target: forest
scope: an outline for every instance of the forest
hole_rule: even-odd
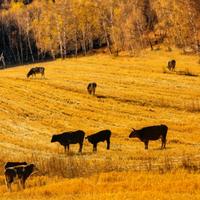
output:
[[[99,48],[104,47],[107,53],[117,55],[122,51],[126,51],[132,56],[137,55],[143,48],[150,47],[153,51],[156,45],[162,43],[170,50],[172,46],[184,49],[189,47],[195,52],[200,52],[200,0],[103,0],[9,0],[0,0],[0,55],[4,55],[5,65],[27,63],[58,58],[64,58],[81,54],[86,55],[94,51]]]

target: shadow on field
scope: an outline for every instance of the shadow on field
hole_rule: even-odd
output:
[[[39,77],[33,77],[35,78],[30,77],[32,78],[25,78],[25,80],[48,80],[48,78],[44,77],[46,78],[42,77],[43,78]]]
[[[155,148],[152,148],[153,151],[163,151],[171,149],[173,149],[173,147],[165,147],[165,149],[162,149],[159,147]]]
[[[104,99],[109,98],[107,96],[103,95],[96,95],[96,97],[100,99]]]
[[[81,152],[75,152],[71,151],[69,152],[65,152],[67,153],[62,152],[58,152],[57,154],[62,157],[66,157],[64,156],[68,157],[79,156],[81,157],[82,156],[89,156],[94,154],[97,152],[91,152],[93,151],[89,152],[85,152],[79,153]]]

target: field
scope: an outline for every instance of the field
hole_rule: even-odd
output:
[[[198,56],[182,55],[177,49],[167,53],[164,48],[159,51],[143,51],[139,57],[129,57],[125,55],[114,57],[101,53],[85,57],[73,58],[37,64],[46,67],[46,77],[41,79],[39,74],[36,78],[27,79],[26,74],[33,65],[21,66],[0,71],[0,153],[0,193],[1,199],[81,199],[127,199],[200,199],[200,186],[199,181],[200,173],[200,65]],[[91,145],[85,140],[82,154],[78,153],[78,145],[71,145],[69,153],[65,156],[63,146],[50,142],[53,134],[78,129],[84,130],[88,135],[104,129],[112,130],[111,150],[107,151],[105,143],[98,144],[98,153],[93,153]],[[26,160],[35,163],[41,171],[33,176],[27,181],[27,190],[19,191],[15,185],[14,192],[8,193],[4,183],[3,166],[6,161],[22,161]],[[132,128],[138,129],[148,125],[165,124],[169,127],[167,139],[167,145],[165,150],[160,150],[161,141],[150,142],[148,151],[144,149],[144,144],[137,139],[128,139]],[[96,96],[89,96],[86,89],[88,82],[97,82]],[[177,59],[176,72],[170,72],[165,68],[169,59]]]

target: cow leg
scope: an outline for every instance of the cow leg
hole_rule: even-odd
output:
[[[161,149],[164,149],[166,145],[166,135],[161,135],[161,140],[162,144],[161,145]]]
[[[64,151],[66,154],[66,146],[64,146]]]
[[[94,143],[93,146],[93,152],[97,151],[97,143]]]
[[[92,89],[88,88],[88,93],[91,94],[91,90]]]
[[[83,143],[79,143],[80,145],[79,152],[82,152]]]
[[[27,181],[23,179],[22,184],[23,189],[25,189],[25,181]]]
[[[167,142],[165,138],[164,143],[164,147],[163,147],[165,150],[166,146],[166,142]]]
[[[67,145],[68,151],[68,153],[70,149],[70,145],[69,144]]]
[[[69,144],[64,146],[65,152],[66,154],[66,146],[68,150],[69,153]]]
[[[145,147],[145,149],[148,149],[148,145],[149,141],[147,140],[148,141],[144,141]]]
[[[11,192],[12,192],[11,184],[13,184],[8,182],[7,183],[7,187],[10,193]]]
[[[6,176],[6,184],[9,191],[12,192],[12,187],[11,186],[14,181],[15,176],[9,175],[11,176],[7,175],[9,176]]]
[[[66,146],[67,148],[69,153],[69,145],[65,145],[64,147],[64,151],[66,154]]]
[[[107,139],[107,150],[111,149],[110,148],[110,139]]]
[[[22,186],[21,184],[21,180],[19,179],[18,178],[17,187],[18,185],[18,190],[20,190]]]
[[[21,179],[20,177],[19,181],[20,189],[23,189],[22,177]]]
[[[166,147],[166,139],[164,138],[162,138],[162,142],[161,149],[167,148]]]
[[[25,178],[22,177],[20,180],[20,182],[22,189],[25,189]]]
[[[6,177],[5,182],[6,182],[7,190],[8,188],[9,192],[12,192],[11,183],[12,185],[13,179],[12,181],[10,180]]]

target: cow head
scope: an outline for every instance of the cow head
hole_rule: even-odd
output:
[[[132,127],[132,132],[130,133],[129,138],[133,138],[137,137],[137,131],[133,128]]]
[[[93,141],[91,137],[89,136],[85,137],[85,139],[87,139],[89,143],[94,143],[91,141]]]
[[[25,166],[25,169],[31,173],[33,174],[34,173],[38,172],[39,170],[36,166],[35,164],[29,164]]]
[[[36,166],[35,164],[30,164],[30,165],[34,172],[35,171],[39,171],[39,170]]]
[[[29,71],[27,74],[27,78],[28,78],[32,75],[31,74]]]
[[[53,135],[51,140],[51,144],[52,142],[56,142],[57,140],[57,136],[55,135]]]

